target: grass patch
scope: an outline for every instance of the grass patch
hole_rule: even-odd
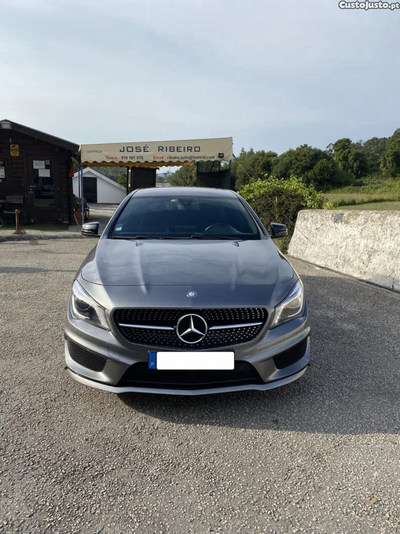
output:
[[[358,184],[336,189],[332,189],[326,192],[325,195],[329,199],[336,200],[337,197],[344,198],[350,198],[355,196],[372,197],[378,198],[379,197],[391,200],[400,200],[400,178],[390,178],[384,179],[380,177],[375,177],[366,182],[359,182]]]
[[[351,209],[397,210],[400,199],[400,178],[396,179],[392,178],[385,179],[378,176],[370,178],[368,183],[359,183],[356,185],[349,186],[338,189],[333,189],[325,193],[326,198],[337,208],[347,207]]]
[[[400,200],[400,196],[381,193],[381,194],[352,193],[329,193],[324,195],[330,202],[337,203],[337,205],[342,205],[355,203],[370,202],[374,202],[395,201]]]
[[[376,201],[372,202],[357,203],[352,205],[343,205],[337,208],[339,209],[344,210],[359,210],[394,211],[400,211],[400,201],[389,201],[381,202]]]

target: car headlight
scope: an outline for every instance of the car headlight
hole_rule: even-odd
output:
[[[101,328],[108,330],[110,329],[108,321],[105,313],[105,309],[96,302],[83,288],[76,280],[72,287],[70,306],[70,311],[73,318],[83,320]]]
[[[293,319],[302,315],[304,311],[304,291],[303,284],[300,279],[296,284],[284,301],[279,304],[275,309],[275,313],[273,321],[270,328],[273,328]]]

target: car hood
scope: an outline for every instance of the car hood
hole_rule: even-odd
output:
[[[168,240],[145,240],[141,241],[101,239],[96,247],[88,257],[81,270],[81,280],[92,296],[105,306],[131,306],[134,298],[136,306],[191,306],[208,306],[269,305],[274,306],[285,297],[297,278],[290,264],[277,250],[271,239],[238,242],[217,240],[210,241]],[[190,291],[194,291],[198,294],[193,298],[185,296]]]

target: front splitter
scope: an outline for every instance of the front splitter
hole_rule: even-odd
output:
[[[132,393],[138,393],[176,395],[193,396],[202,395],[219,394],[233,392],[254,390],[257,391],[265,391],[277,388],[288,384],[295,381],[304,375],[307,369],[307,366],[300,371],[286,378],[263,384],[251,384],[226,387],[222,387],[199,389],[180,389],[141,387],[122,387],[114,386],[98,382],[85,378],[78,374],[67,368],[67,372],[72,378],[80,383],[91,387],[97,389],[117,394]]]

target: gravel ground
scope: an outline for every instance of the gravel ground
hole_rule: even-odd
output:
[[[24,227],[22,234],[15,234],[15,228],[6,229],[2,229],[0,233],[0,242],[11,241],[24,241],[56,239],[73,239],[82,238],[79,234],[81,228],[77,226],[71,226],[70,229],[65,231],[61,230],[47,231],[49,230],[44,231],[36,229],[33,230],[28,227]]]
[[[80,239],[0,243],[0,377],[0,531],[35,533],[145,533],[241,533],[258,532],[281,533],[399,533],[399,444],[399,409],[400,295],[295,261],[307,289],[312,327],[312,366],[301,380],[279,390],[188,398],[146,395],[116,396],[79,385],[65,375],[63,356],[63,322],[69,290],[74,273],[96,240]]]
[[[81,238],[80,233],[81,227],[77,225],[72,225],[68,227],[68,230],[56,230],[52,231],[46,230],[31,229],[29,225],[23,227],[24,234],[15,234],[15,228],[11,225],[8,227],[2,228],[0,232],[0,242],[9,241],[26,241],[48,239],[74,239]],[[90,222],[96,221],[100,223],[99,234],[103,231],[110,218],[118,207],[116,204],[90,204]]]

